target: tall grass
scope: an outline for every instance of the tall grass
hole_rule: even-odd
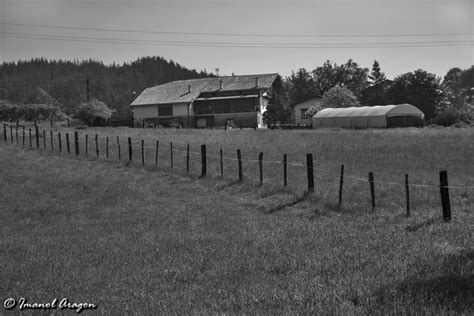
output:
[[[108,128],[89,128],[80,132],[81,152],[83,156],[85,134],[89,134],[89,157],[95,157],[94,135],[99,134],[99,157],[105,158],[105,137],[109,135],[109,160],[118,159],[116,136],[120,137],[122,161],[128,161],[127,137],[132,137],[134,164],[139,166],[141,162],[141,139],[145,142],[145,163],[148,168],[155,167],[156,141],[160,141],[157,167],[168,170],[171,166],[170,143],[173,142],[173,173],[186,173],[186,146],[190,144],[190,176],[199,176],[201,172],[200,146],[206,143],[208,158],[208,176],[219,179],[221,173],[219,151],[223,149],[224,161],[224,178],[231,186],[237,179],[237,148],[242,152],[244,181],[250,188],[257,189],[259,180],[258,157],[260,152],[264,152],[264,191],[283,190],[283,153],[288,154],[288,187],[284,190],[300,196],[307,190],[306,177],[306,153],[313,153],[316,195],[326,207],[333,208],[337,205],[341,163],[345,165],[345,180],[343,190],[344,209],[352,211],[365,211],[370,204],[368,172],[374,172],[376,185],[376,203],[378,209],[403,212],[405,205],[404,175],[409,174],[410,184],[427,185],[410,187],[413,212],[435,211],[440,207],[439,190],[439,171],[447,169],[451,186],[473,187],[474,169],[472,162],[474,151],[474,129],[402,129],[380,130],[257,130],[192,130]],[[450,193],[455,208],[464,209],[473,202],[472,189],[453,189]],[[65,148],[64,132],[69,132],[72,140],[73,129],[59,128],[63,135],[63,148]]]
[[[286,192],[257,187],[247,183],[240,185],[216,178],[198,179],[163,170],[155,172],[102,161],[70,158],[42,151],[17,148],[1,143],[0,148],[1,177],[0,198],[0,261],[2,265],[0,288],[0,299],[25,297],[32,302],[45,302],[65,296],[74,302],[89,302],[97,304],[99,313],[175,314],[244,313],[270,314],[279,313],[325,314],[410,313],[422,314],[473,313],[474,251],[472,202],[463,209],[456,208],[452,223],[444,224],[436,213],[420,212],[408,219],[389,208],[372,213],[356,212],[366,205],[354,206],[355,210],[332,209],[321,203],[319,193],[278,211],[268,212],[284,202]]]

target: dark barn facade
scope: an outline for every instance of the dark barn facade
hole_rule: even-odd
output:
[[[135,99],[131,105],[134,115],[134,119],[145,122],[164,126],[176,126],[198,128],[228,126],[260,128],[267,127],[263,121],[263,114],[272,100],[277,98],[271,98],[276,94],[282,94],[283,90],[280,76],[276,74],[259,74],[257,75],[227,76],[177,81],[146,89]]]

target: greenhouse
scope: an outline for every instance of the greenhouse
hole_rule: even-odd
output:
[[[407,104],[400,104],[398,105],[372,106],[341,108],[326,108],[316,113],[312,118],[312,122],[313,128],[330,128],[334,127],[359,129],[370,128],[414,127],[420,127],[424,126],[424,116],[423,112],[413,105]]]

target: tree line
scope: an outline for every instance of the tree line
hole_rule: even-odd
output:
[[[140,58],[130,63],[106,65],[102,62],[90,59],[85,61],[50,60],[39,58],[23,61],[4,63],[0,66],[0,99],[17,104],[39,104],[38,96],[45,93],[57,102],[63,112],[69,115],[76,114],[82,104],[95,99],[99,100],[111,108],[115,119],[130,119],[130,104],[145,88],[177,80],[192,79],[213,76],[205,70],[199,71],[187,69],[174,61],[155,56]]]
[[[423,111],[427,121],[447,125],[461,121],[469,122],[474,120],[474,107],[472,99],[474,71],[474,66],[467,69],[451,68],[443,78],[420,69],[402,74],[391,80],[387,79],[378,61],[374,61],[371,69],[362,67],[350,58],[346,63],[340,64],[328,61],[310,71],[302,67],[283,80],[283,93],[271,103],[265,116],[266,121],[288,123],[292,120],[292,105],[315,96],[322,97],[321,107],[335,107],[366,106],[407,103],[413,104]],[[173,61],[155,56],[140,58],[130,63],[105,65],[103,62],[91,60],[82,61],[50,60],[39,58],[23,61],[4,63],[0,66],[0,100],[4,100],[2,104],[52,104],[60,108],[66,115],[76,115],[80,113],[96,113],[99,109],[110,108],[104,117],[120,120],[127,120],[131,118],[130,104],[139,93],[148,87],[173,81],[209,77],[215,75],[204,70],[190,70]],[[321,108],[311,108],[310,114],[314,113]],[[11,114],[13,107],[5,107]]]
[[[443,79],[421,69],[399,75],[392,80],[388,80],[382,71],[379,62],[375,60],[371,69],[361,67],[350,58],[346,63],[340,65],[327,61],[310,72],[303,67],[285,79],[288,105],[292,105],[312,97],[322,97],[321,108],[330,107],[368,106],[408,103],[416,106],[425,113],[425,119],[429,122],[446,125],[462,121],[468,123],[474,121],[474,106],[472,98],[474,83],[474,66],[463,70],[456,67],[449,70]],[[289,119],[281,114],[280,121],[285,121]],[[313,108],[311,114],[317,112],[320,108]]]

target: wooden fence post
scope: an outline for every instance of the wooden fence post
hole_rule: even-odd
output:
[[[284,186],[287,186],[287,156],[286,152],[283,156],[283,182]]]
[[[129,153],[129,161],[132,161],[132,146],[131,137],[128,137],[128,141]]]
[[[86,134],[85,137],[85,156],[88,157],[88,134]]]
[[[25,126],[22,126],[22,144],[24,148],[25,146]]]
[[[259,174],[260,186],[264,185],[263,184],[263,152],[260,152],[259,155],[258,159],[259,161]]]
[[[201,149],[202,163],[202,168],[201,177],[205,177],[207,173],[207,158],[206,149],[206,145],[204,144],[205,145],[201,145]]]
[[[242,163],[241,154],[241,150],[239,149],[237,149],[238,166],[238,177],[240,182],[244,181],[243,180]]]
[[[440,192],[442,205],[443,217],[444,221],[447,222],[451,221],[451,210],[449,194],[448,181],[447,171],[440,171],[439,176],[440,174]]]
[[[221,147],[220,152],[220,167],[221,175],[222,179],[224,177],[223,162],[223,151]],[[226,123],[227,125],[227,122]]]
[[[7,142],[7,133],[6,124],[3,125],[4,129],[4,141]]]
[[[44,142],[43,146],[44,144],[44,149],[46,149],[46,133],[44,129],[43,132],[43,144]]]
[[[308,188],[308,192],[314,193],[314,181],[313,164],[313,160],[312,153],[307,153],[307,172]]]
[[[344,164],[342,164],[341,167],[340,175],[339,190],[339,197],[338,202],[340,207],[342,204],[342,193],[343,189],[344,175]]]
[[[109,159],[109,138],[110,137],[106,136],[106,159]]]
[[[373,172],[369,172],[369,181],[368,179],[370,186],[371,204],[372,211],[376,210],[375,209],[375,196],[374,181]]]
[[[99,157],[99,149],[98,140],[98,136],[99,135],[95,134],[95,139],[96,151],[96,155],[98,159]]]
[[[62,143],[61,134],[62,133],[58,132],[58,148],[60,153],[62,150]],[[31,137],[30,139],[30,146],[31,144]]]
[[[10,136],[11,140],[12,145],[14,143],[13,134],[13,127],[14,126],[10,125],[10,130],[11,138]]]
[[[30,149],[32,146],[32,137],[31,128],[29,128],[29,141]]]
[[[67,149],[67,153],[70,154],[70,146],[69,137],[69,133],[66,133],[66,139]]]
[[[51,151],[54,151],[54,146],[53,142],[54,144],[53,136],[53,132],[54,131],[50,130],[50,139],[51,145],[50,143],[51,147]]]
[[[410,206],[410,200],[409,185],[408,174],[405,174],[405,182],[406,200],[406,216],[409,217],[410,217],[411,213]]]
[[[39,131],[38,126],[35,126],[36,140],[36,146],[39,150],[40,145],[39,144]]]
[[[187,173],[189,173],[189,169],[190,157],[190,146],[191,145],[187,144],[186,160],[186,169]]]
[[[115,137],[117,138],[117,142],[118,156],[118,160],[121,161],[121,150],[120,145],[119,136]]]
[[[74,131],[74,135],[75,149],[75,153],[77,157],[79,154],[79,141],[78,132],[76,131]]]
[[[16,144],[19,145],[18,129],[18,125],[17,126],[15,132]],[[18,120],[17,123],[18,124]]]
[[[172,170],[173,168],[173,144],[174,143],[170,142],[170,164]]]
[[[144,149],[144,141],[142,138],[141,143],[141,155],[142,165],[144,168],[145,164]]]
[[[155,165],[156,167],[158,166],[158,162],[159,146],[159,142],[157,139],[156,144],[155,160]]]

